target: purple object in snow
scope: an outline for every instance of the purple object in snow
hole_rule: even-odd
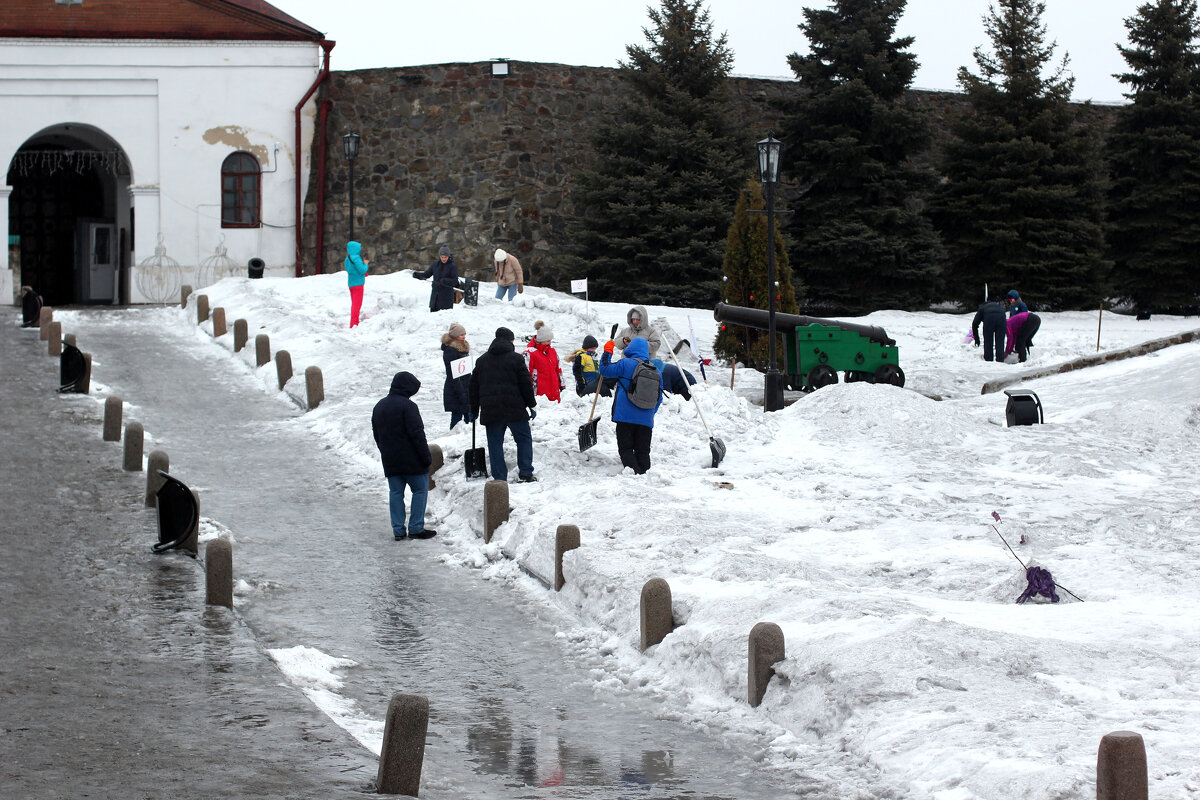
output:
[[[1030,598],[1039,595],[1049,598],[1054,604],[1060,601],[1055,589],[1055,585],[1051,573],[1046,569],[1036,566],[1031,566],[1026,569],[1027,587],[1015,603],[1021,604]]]
[[[995,520],[995,521],[1000,522],[1001,518],[998,512],[993,510],[992,515]]]

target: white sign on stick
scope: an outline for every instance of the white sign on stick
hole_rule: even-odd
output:
[[[588,278],[576,280],[571,280],[571,293],[588,293]]]
[[[473,358],[468,356],[450,362],[450,370],[452,378],[460,378],[470,374],[473,369]]]

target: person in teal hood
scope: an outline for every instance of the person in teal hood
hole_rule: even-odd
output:
[[[356,327],[359,323],[360,311],[362,306],[365,278],[369,268],[369,261],[364,260],[361,256],[362,244],[356,241],[348,241],[347,246],[347,256],[344,261],[351,301],[350,328]]]

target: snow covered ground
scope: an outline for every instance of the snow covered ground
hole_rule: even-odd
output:
[[[1152,797],[1200,795],[1196,740],[1200,724],[1200,478],[1200,342],[1019,385],[1039,393],[1046,424],[1007,429],[1004,394],[979,394],[986,381],[1096,353],[1097,313],[1045,314],[1028,365],[989,363],[964,338],[972,316],[882,311],[853,321],[882,326],[899,345],[906,388],[844,382],[801,397],[778,414],[763,414],[761,374],[748,370],[713,367],[695,393],[709,427],[729,448],[724,464],[711,470],[707,435],[693,403],[669,397],[657,416],[650,474],[621,472],[607,400],[601,398],[598,446],[580,454],[575,437],[592,404],[569,389],[561,405],[540,400],[533,428],[537,484],[511,484],[512,515],[488,546],[482,542],[482,481],[466,482],[460,455],[472,444],[469,425],[450,431],[440,398],[444,374],[438,339],[453,321],[465,325],[473,354],[483,353],[501,324],[525,337],[540,319],[552,328],[559,356],[567,356],[589,332],[602,341],[629,308],[529,287],[511,303],[492,300],[493,286],[482,284],[480,305],[429,314],[427,285],[406,272],[367,278],[364,323],[347,329],[349,299],[343,274],[294,279],[228,279],[200,291],[226,313],[230,333],[213,341],[211,320],[196,328],[197,346],[218,348],[276,393],[275,366],[254,367],[253,338],[262,331],[291,355],[296,375],[280,399],[304,400],[304,367],[317,364],[324,374],[325,403],[302,418],[323,446],[333,447],[386,505],[386,488],[370,429],[370,411],[400,369],[417,375],[427,434],[447,455],[427,514],[439,558],[564,609],[578,624],[560,634],[575,646],[606,653],[596,688],[645,693],[660,701],[663,715],[727,736],[731,746],[755,752],[764,767],[841,786],[845,798],[1093,798],[1097,747],[1104,733],[1128,728],[1146,737]],[[788,651],[758,709],[746,704],[747,634],[760,620],[778,623]],[[1105,313],[1098,336],[1103,352],[1200,327],[1198,319],[1159,316],[1147,321]],[[671,585],[677,629],[659,646],[639,652],[639,595],[644,582],[662,577]],[[583,546],[565,559],[566,588],[556,595],[522,572],[551,576],[554,532],[562,522],[580,526]],[[1025,564],[1042,566],[1067,590],[1060,602],[1013,603],[1026,586],[1024,571],[999,537],[1002,533]],[[716,329],[711,310],[649,307],[685,338],[691,325],[705,351]],[[194,304],[155,312],[179,326],[195,326]],[[249,320],[251,344],[234,355],[231,328],[238,317]]]

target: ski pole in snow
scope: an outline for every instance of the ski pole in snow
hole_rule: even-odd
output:
[[[997,534],[1010,552],[1028,573],[1028,568],[1011,547],[1005,538],[999,531],[995,524],[989,525]],[[1080,602],[1084,602],[1077,595],[1056,582],[1053,582],[1055,586],[1068,594]],[[998,512],[994,511],[991,513],[997,524],[1002,520]]]

